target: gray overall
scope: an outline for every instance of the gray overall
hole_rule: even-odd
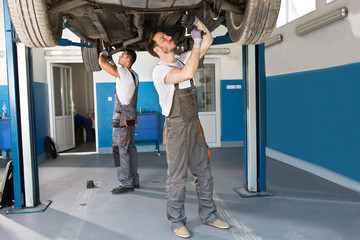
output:
[[[180,90],[178,84],[175,84],[175,89],[172,106],[169,116],[166,118],[164,126],[168,168],[166,185],[167,207],[167,216],[173,230],[186,224],[186,217],[184,207],[186,189],[185,188],[188,166],[195,179],[195,183],[198,200],[198,213],[203,223],[209,223],[213,222],[217,219],[216,212],[216,207],[212,197],[213,195],[213,180],[210,167],[210,156],[208,148],[198,116],[197,96],[196,89],[191,78],[191,87]]]
[[[138,167],[137,156],[137,150],[135,144],[135,126],[137,115],[137,102],[138,84],[139,82],[137,74],[130,69],[129,70],[133,77],[135,85],[135,90],[129,105],[122,105],[118,99],[118,95],[115,89],[115,103],[112,122],[113,132],[112,142],[115,165],[117,168],[117,176],[120,183],[120,186],[124,187],[131,188],[135,185],[139,185],[139,176],[137,171]]]

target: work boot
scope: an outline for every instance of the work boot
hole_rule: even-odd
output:
[[[134,188],[133,187],[129,188],[124,187],[120,186],[119,187],[112,189],[111,193],[112,192],[114,194],[119,194],[129,192],[133,192],[134,190]]]
[[[217,219],[217,220],[211,223],[206,223],[209,225],[214,226],[221,229],[226,229],[230,228],[230,225],[227,223],[219,219]]]
[[[175,229],[174,232],[178,237],[184,238],[188,238],[190,237],[190,233],[189,232],[185,226],[181,226],[181,227]]]

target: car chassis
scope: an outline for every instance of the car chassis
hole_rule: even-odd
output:
[[[71,31],[79,37],[84,45],[81,50],[85,66],[88,71],[100,71],[97,59],[99,51],[106,49],[113,54],[128,48],[138,51],[145,51],[146,36],[155,29],[161,30],[172,36],[174,40],[178,45],[178,52],[189,50],[192,44],[191,39],[185,37],[185,30],[180,23],[181,18],[184,13],[194,14],[212,31],[222,24],[226,25],[231,41],[246,45],[263,43],[270,35],[275,27],[281,0],[184,0],[180,1],[174,0],[7,0],[10,16],[20,40],[28,47],[39,48],[57,46],[61,39],[63,26],[67,26]],[[85,45],[93,46],[91,49]]]

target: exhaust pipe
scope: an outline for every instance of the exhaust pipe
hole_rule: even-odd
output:
[[[133,23],[135,26],[137,30],[138,36],[136,38],[130,39],[124,42],[123,43],[123,47],[126,49],[128,45],[130,45],[139,41],[142,40],[144,31],[143,32],[143,27],[140,23],[141,15],[139,14],[133,14],[134,18],[133,19]]]

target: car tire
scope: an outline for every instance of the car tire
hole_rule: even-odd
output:
[[[86,71],[90,72],[99,71],[101,70],[99,63],[99,53],[96,46],[91,47],[93,48],[85,47],[81,47],[81,48],[83,63],[85,67]],[[87,44],[85,41],[81,40],[82,43]]]
[[[244,45],[253,45],[260,44],[264,42],[268,39],[276,25],[277,18],[279,13],[281,0],[247,0],[243,14],[238,14],[228,11],[225,14],[227,27],[229,35],[233,42],[238,42]]]
[[[61,14],[49,14],[46,5],[46,1],[42,0],[7,0],[8,7],[11,19],[17,34],[20,39],[22,43],[29,47],[39,48],[46,47],[53,47],[58,45],[61,39],[62,33],[62,24],[63,19]]]

